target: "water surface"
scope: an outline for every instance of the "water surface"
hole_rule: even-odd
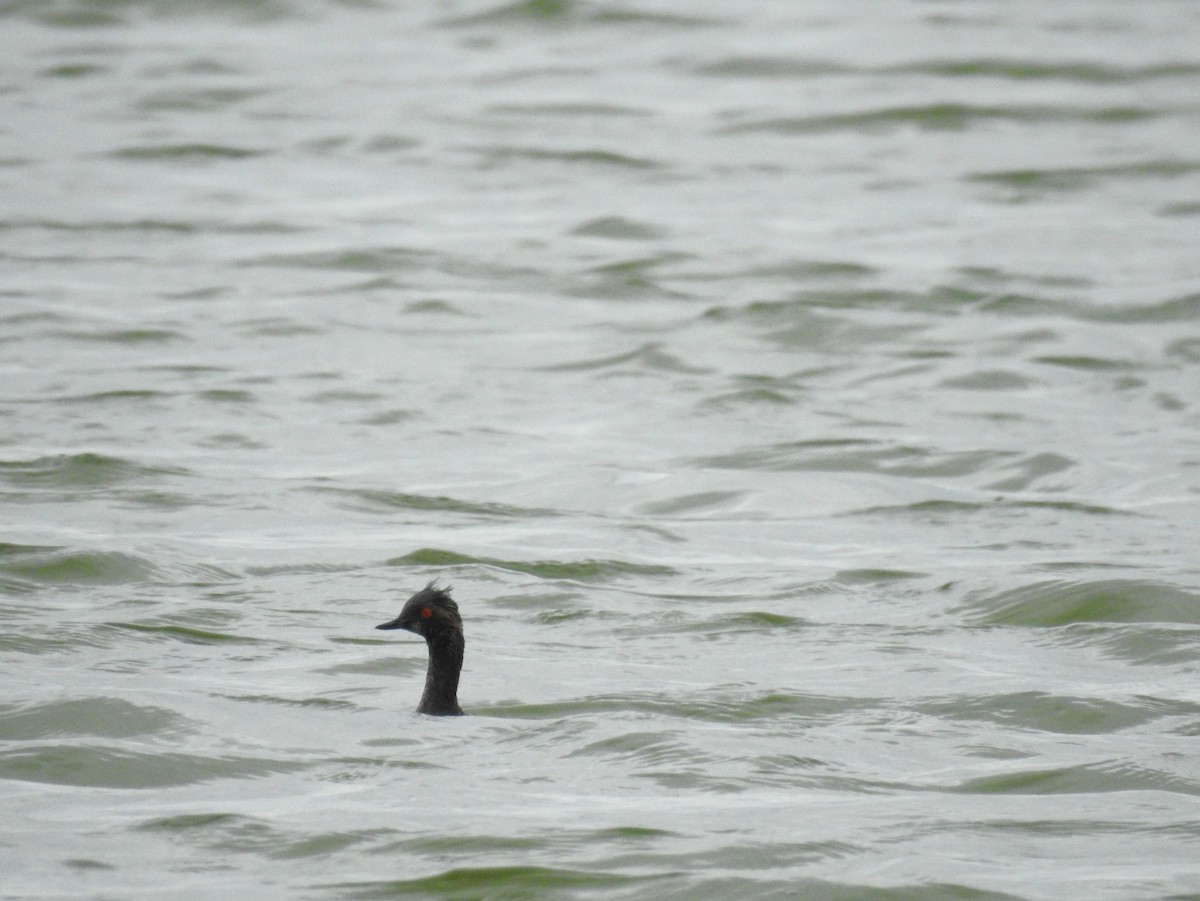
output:
[[[0,3],[9,54],[0,83],[0,495],[0,686],[1,863],[6,897],[1089,899],[1185,898],[1200,895],[1198,472],[1200,19],[1187,3],[707,2],[340,3],[245,0],[211,3]],[[468,627],[461,720],[416,716],[425,656],[419,640],[372,629],[433,577],[453,585]]]

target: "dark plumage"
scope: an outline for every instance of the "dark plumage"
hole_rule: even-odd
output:
[[[411,597],[397,617],[376,627],[383,630],[404,629],[424,637],[428,650],[428,666],[425,688],[416,712],[433,715],[464,715],[457,701],[457,690],[465,649],[462,621],[456,603],[450,596],[450,585],[443,589],[433,582]]]

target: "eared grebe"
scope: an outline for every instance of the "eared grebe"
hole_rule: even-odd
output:
[[[433,582],[411,597],[397,617],[376,627],[383,630],[404,629],[424,637],[428,650],[428,666],[425,688],[416,712],[433,715],[464,715],[457,701],[457,689],[464,655],[465,643],[461,619],[457,605],[450,595],[450,585],[441,590]]]

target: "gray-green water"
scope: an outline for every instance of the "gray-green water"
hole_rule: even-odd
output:
[[[0,611],[0,897],[13,898],[1195,899],[1200,896],[1200,529],[1200,11],[1190,2],[694,2],[125,2],[0,2]],[[468,626],[462,720],[417,717],[425,650],[416,638],[373,630],[431,577],[453,584]]]

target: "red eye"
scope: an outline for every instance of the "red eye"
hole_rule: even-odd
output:
[[[419,614],[421,618],[426,619],[430,618],[432,615],[432,611],[430,607],[425,607],[421,609],[420,614]]]

